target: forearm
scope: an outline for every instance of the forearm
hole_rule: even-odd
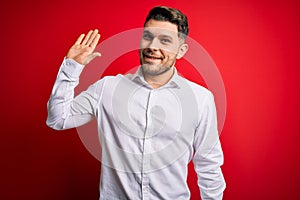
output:
[[[201,195],[202,200],[221,200],[225,189],[226,185],[221,169],[224,159],[218,132],[217,125],[217,118],[215,105],[213,95],[209,94],[206,99],[205,102],[199,112],[201,113],[201,119],[197,128],[195,140],[194,142],[195,154],[193,159],[195,170],[198,176],[198,184],[200,189]]]
[[[205,155],[206,154],[199,154],[194,158],[195,166],[195,171],[197,172],[198,178],[198,184],[200,191],[202,200],[222,200],[224,189],[225,191],[226,184],[222,173],[221,166],[223,163],[223,154],[221,149],[220,142],[218,141],[211,150],[209,154]]]
[[[51,94],[47,105],[48,111],[48,115],[46,123],[51,128],[59,130],[64,129],[71,128],[76,126],[75,121],[72,116],[76,113],[71,112],[73,104],[74,96],[74,88],[78,85],[79,81],[79,76],[84,66],[79,64],[74,61],[75,60],[69,59],[64,59],[64,60],[61,66]]]

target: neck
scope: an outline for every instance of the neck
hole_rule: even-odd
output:
[[[174,65],[171,69],[162,74],[158,75],[153,75],[143,74],[144,76],[145,81],[154,89],[158,88],[164,85],[171,79],[173,75],[175,70],[174,69]]]

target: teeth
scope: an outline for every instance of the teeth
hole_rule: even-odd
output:
[[[145,56],[152,59],[161,59],[159,57],[155,57],[147,55]]]

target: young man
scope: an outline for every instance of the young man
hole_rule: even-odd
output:
[[[98,30],[90,31],[86,36],[82,34],[71,48],[63,62],[48,103],[48,114],[47,125],[58,130],[71,128],[85,124],[95,117],[97,118],[99,136],[102,149],[100,191],[100,199],[182,199],[186,200],[190,198],[190,192],[187,185],[187,165],[192,159],[197,175],[202,199],[222,199],[225,183],[220,167],[223,163],[223,154],[218,136],[215,105],[212,94],[206,89],[179,76],[174,65],[188,50],[188,46],[185,42],[188,32],[188,22],[186,16],[176,9],[160,6],[152,9],[146,19],[140,45],[140,61],[141,65],[136,74],[120,75],[101,79],[74,98],[74,89],[78,83],[80,74],[84,66],[101,54],[94,51],[100,37]]]

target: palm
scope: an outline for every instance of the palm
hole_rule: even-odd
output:
[[[69,50],[67,54],[67,58],[69,58],[73,59],[77,62],[84,65],[88,64],[89,62],[95,58],[95,57],[100,56],[100,53],[96,52],[93,52],[100,38],[100,35],[98,34],[98,30],[93,30],[95,31],[89,31],[89,32],[86,36],[83,34],[81,34],[75,43]]]

